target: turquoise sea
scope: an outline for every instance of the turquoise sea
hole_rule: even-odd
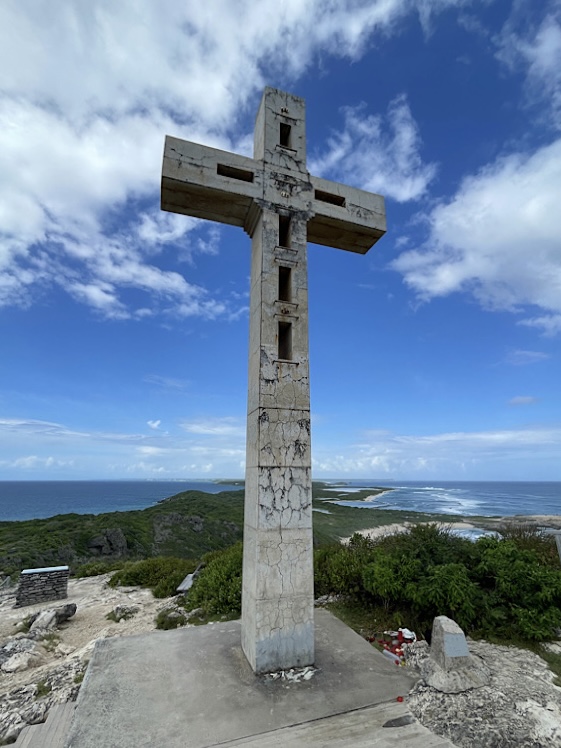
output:
[[[561,514],[561,482],[437,482],[365,480],[326,480],[334,490],[325,492],[325,498],[342,498],[345,504],[360,506],[366,510],[377,507],[466,515]],[[40,518],[66,513],[93,514],[146,508],[165,498],[186,490],[197,490],[213,493],[228,490],[239,490],[239,485],[200,480],[172,481],[0,481],[0,521]],[[356,490],[384,485],[392,489],[371,503],[353,502],[352,495]]]
[[[381,495],[372,503],[373,507],[452,514],[490,516],[524,514],[561,514],[561,482],[498,482],[430,481],[376,482],[352,480],[345,487],[333,480],[333,487],[345,495],[342,504],[353,506],[364,506],[364,502],[352,502],[352,492],[374,485],[385,486],[394,489]],[[326,493],[326,498],[330,496],[331,492]]]

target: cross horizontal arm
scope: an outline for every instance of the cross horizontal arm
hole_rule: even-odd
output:
[[[384,200],[382,196],[316,177],[310,177],[305,171],[301,176],[288,170],[285,177],[279,167],[266,162],[167,136],[165,144],[162,174],[161,206],[164,210],[242,227],[251,232],[254,201],[271,201],[284,210],[298,210],[308,215],[307,238],[310,242],[364,254],[386,231]]]
[[[308,223],[307,236],[309,242],[364,254],[386,231],[386,222],[384,200],[382,196],[345,185],[315,177],[310,177],[313,190],[312,212],[313,216]]]
[[[167,136],[165,142],[162,176],[161,207],[164,210],[243,227],[249,210],[255,198],[262,194],[262,169],[257,169],[257,164],[253,159],[191,142]]]

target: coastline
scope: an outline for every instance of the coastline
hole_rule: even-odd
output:
[[[538,527],[547,530],[561,530],[561,515],[508,515],[499,517],[470,517],[466,520],[457,521],[457,517],[452,522],[439,521],[435,523],[442,527],[447,527],[452,530],[483,531],[489,531],[498,530],[501,526],[510,525]],[[359,530],[355,534],[359,534],[369,539],[373,539],[406,531],[415,524],[434,524],[434,521],[429,520],[417,523],[413,522],[382,524]],[[341,542],[345,544],[350,541],[350,537],[341,537]]]
[[[478,530],[483,529],[469,522],[459,521],[449,522],[436,522],[430,520],[417,523],[415,522],[395,523],[375,526],[375,527],[358,530],[353,534],[359,534],[369,539],[374,539],[407,531],[410,527],[416,524],[436,524],[442,527],[448,527],[453,530],[461,529],[470,530]],[[341,538],[341,542],[346,545],[349,541],[350,537]]]

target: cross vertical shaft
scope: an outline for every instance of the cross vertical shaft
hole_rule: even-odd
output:
[[[304,101],[273,90],[264,96],[255,127],[255,158],[265,161],[265,195],[252,237],[249,374],[242,610],[242,647],[254,671],[261,672],[312,664],[314,660],[313,610],[313,558],[311,494],[310,410],[308,354],[308,304],[306,248],[308,211],[295,200],[285,209],[289,193],[296,193],[309,183],[305,165]]]

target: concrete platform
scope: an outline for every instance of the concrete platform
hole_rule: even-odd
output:
[[[415,679],[408,673],[392,664],[344,624],[326,611],[318,610],[316,616],[316,671],[310,680],[297,682],[254,675],[241,650],[239,621],[144,635],[101,640],[97,645],[80,693],[72,726],[65,744],[67,748],[135,748],[164,745],[168,748],[209,748],[213,746],[274,746],[301,745],[332,746],[361,745],[361,733],[366,746],[452,746],[410,720],[406,705],[396,703],[397,696],[405,696]],[[408,724],[386,727],[381,725],[402,716]]]

